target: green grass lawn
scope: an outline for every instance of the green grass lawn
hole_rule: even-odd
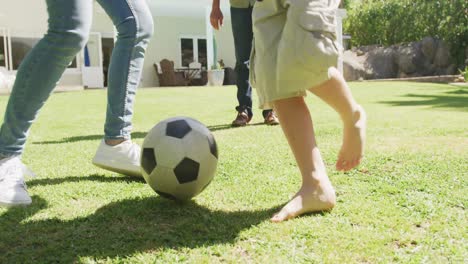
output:
[[[306,97],[313,116],[319,146],[328,168],[329,175],[337,190],[338,204],[331,213],[309,215],[279,224],[269,223],[269,217],[299,189],[300,179],[297,167],[279,126],[269,127],[262,124],[261,112],[256,110],[252,125],[244,128],[232,128],[228,126],[235,116],[235,86],[155,89],[142,89],[138,92],[134,121],[134,141],[141,143],[147,131],[160,120],[177,115],[191,116],[206,124],[213,132],[218,144],[220,156],[217,173],[211,185],[190,203],[178,204],[157,196],[144,181],[114,174],[94,167],[90,162],[101,139],[106,101],[105,91],[88,91],[53,94],[32,128],[23,160],[39,177],[27,181],[34,204],[25,208],[0,209],[0,263],[175,263],[323,263],[468,263],[468,221],[466,211],[468,204],[468,89],[436,84],[364,82],[350,84],[355,96],[367,111],[369,118],[368,140],[366,157],[359,169],[348,173],[336,172],[333,167],[341,141],[341,125],[337,114],[313,96]],[[2,116],[8,97],[1,96]]]

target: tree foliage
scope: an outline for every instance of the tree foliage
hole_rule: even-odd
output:
[[[430,36],[442,39],[451,46],[458,61],[463,62],[468,41],[468,1],[464,0],[353,0],[348,0],[345,4],[348,8],[348,18],[345,22],[345,32],[349,33],[352,37],[352,45],[358,46],[375,44],[390,45],[405,42],[417,41],[427,36]]]

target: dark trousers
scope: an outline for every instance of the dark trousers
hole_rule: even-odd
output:
[[[252,47],[253,36],[252,25],[252,15],[253,7],[243,8],[237,8],[231,7],[231,18],[235,49],[236,63],[235,69],[237,76],[237,97],[239,105],[236,108],[237,111],[246,111],[249,116],[253,116],[252,107],[252,88],[249,82],[249,73],[248,64]],[[272,110],[263,110],[263,116],[265,117]]]

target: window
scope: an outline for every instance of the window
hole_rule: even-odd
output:
[[[4,36],[0,36],[0,67],[7,67],[6,63],[6,59],[7,53],[5,43],[6,45],[6,38]]]
[[[188,67],[190,63],[194,61],[194,50],[193,39],[181,39],[181,51],[182,61],[181,66],[186,67]]]
[[[190,62],[197,62],[201,63],[202,67],[207,67],[207,44],[205,38],[190,37],[184,38],[186,37],[180,39],[181,63],[181,67],[189,67]]]
[[[207,44],[206,39],[198,39],[198,62],[202,64],[202,67],[207,67]]]
[[[0,27],[0,67],[8,70],[9,68],[9,63],[8,57],[10,53],[9,52],[9,39],[8,34],[9,36],[8,30],[5,28]]]
[[[18,70],[19,66],[31,49],[38,43],[40,39],[39,38],[27,37],[11,37],[11,41],[12,61],[13,70]],[[77,68],[77,65],[76,56],[67,68]]]
[[[114,48],[114,39],[112,38],[104,38],[103,36],[102,41],[102,45],[103,61],[103,65],[104,83],[104,87],[107,87],[108,83],[108,73],[112,52]]]

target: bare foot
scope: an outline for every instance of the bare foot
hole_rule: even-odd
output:
[[[341,149],[339,153],[338,158],[336,165],[336,169],[340,171],[348,171],[359,165],[363,156],[364,150],[364,146],[366,134],[366,127],[367,119],[366,114],[363,108],[359,106],[357,111],[355,112],[352,120],[347,123],[345,122],[344,126],[343,143]]]
[[[336,201],[336,197],[334,189],[327,177],[327,180],[317,186],[302,186],[298,193],[281,209],[281,211],[274,215],[271,219],[272,222],[280,222],[294,218],[305,213],[317,212],[324,211],[328,211],[332,209],[335,205]]]

